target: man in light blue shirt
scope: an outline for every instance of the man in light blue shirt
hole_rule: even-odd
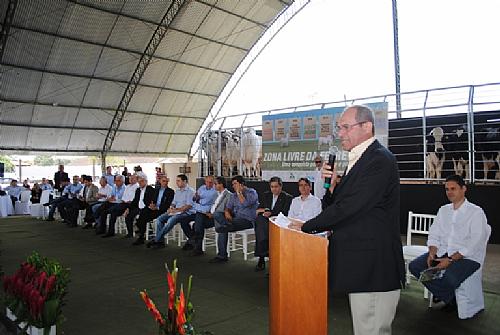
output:
[[[125,177],[122,175],[116,175],[115,177],[114,184],[112,189],[111,196],[97,209],[95,214],[96,222],[96,234],[98,235],[106,233],[106,219],[108,214],[110,214],[114,207],[122,203],[122,199],[125,189],[124,181]],[[107,233],[114,233],[114,230]]]
[[[7,192],[11,199],[13,206],[14,208],[15,206],[15,202],[20,199],[20,196],[21,192],[25,190],[23,187],[17,185],[17,180],[13,179],[10,184],[10,186],[6,187],[5,190]]]
[[[112,167],[107,165],[106,172],[103,176],[106,178],[108,185],[113,186],[114,184],[115,177],[112,173]]]
[[[65,187],[62,194],[67,196],[66,200],[60,202],[57,206],[57,208],[63,221],[69,225],[70,223],[69,216],[67,210],[70,207],[72,207],[73,203],[78,197],[79,194],[83,188],[83,185],[79,181],[79,176],[75,175],[72,179],[72,183]]]
[[[194,233],[194,224],[192,227],[189,222],[195,221],[196,215],[198,213],[206,214],[210,212],[211,208],[218,196],[218,193],[214,186],[214,176],[207,176],[204,178],[205,184],[200,187],[194,196],[194,200],[193,209],[196,212],[181,220],[181,226],[188,240],[182,249],[185,250],[192,250],[194,247],[194,242],[192,240]]]
[[[190,215],[196,213],[193,207],[194,203],[193,199],[195,192],[188,184],[188,177],[184,174],[179,174],[176,178],[176,184],[178,188],[175,192],[174,198],[169,209],[157,219],[157,229],[155,239],[147,243],[147,247],[160,248],[165,247],[163,239],[165,235],[169,233],[174,226]]]
[[[257,192],[252,188],[247,187],[243,176],[234,176],[231,180],[234,191],[227,204],[224,212],[218,212],[214,213],[214,219],[215,229],[218,234],[218,251],[217,256],[209,261],[212,263],[220,263],[227,262],[228,258],[227,250],[228,238],[228,233],[231,232],[253,228],[257,215],[256,211],[259,204]]]
[[[42,191],[47,190],[48,190],[52,191],[53,189],[52,187],[48,182],[46,178],[42,178],[42,182],[40,186],[40,187]]]

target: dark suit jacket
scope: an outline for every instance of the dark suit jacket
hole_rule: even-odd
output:
[[[400,199],[399,174],[395,157],[377,141],[369,146],[349,172],[336,187],[333,194],[328,191],[323,199],[324,205],[323,212],[303,225],[302,231],[310,233],[333,230],[329,243],[329,277],[333,290],[351,293],[358,292],[371,292],[396,290],[404,286],[405,271],[400,234],[399,213]]]
[[[281,211],[285,216],[289,214],[288,213],[293,197],[289,194],[283,191],[279,195],[274,207],[271,211],[273,216],[277,216]],[[267,208],[271,209],[272,205],[273,195],[271,191],[267,191],[259,196],[259,208]]]
[[[145,209],[146,207],[147,209],[151,202],[157,203],[156,202],[156,192],[151,186],[147,185],[146,188],[144,196],[143,201],[145,205]],[[139,208],[139,203],[141,190],[140,187],[136,189],[135,193],[134,198],[130,204],[130,208]]]
[[[163,214],[164,213],[169,209],[173,200],[175,192],[174,190],[168,187],[167,187],[163,193],[159,209],[159,213]],[[156,205],[156,202],[161,188],[157,188],[153,190],[155,190],[155,194],[154,201]]]
[[[57,171],[54,175],[54,187],[59,190],[62,191],[61,182],[66,179],[68,178],[68,173],[64,172],[62,173],[59,171]]]

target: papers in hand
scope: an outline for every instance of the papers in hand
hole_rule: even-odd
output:
[[[280,212],[274,221],[275,223],[281,227],[286,228],[288,228],[288,226],[291,222],[284,214]]]

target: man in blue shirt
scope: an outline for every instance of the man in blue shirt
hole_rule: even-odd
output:
[[[124,179],[126,178],[122,175],[116,175],[114,180],[114,184],[112,190],[111,195],[96,211],[95,217],[96,219],[96,235],[106,234],[106,223],[107,215],[110,214],[114,207],[118,205],[122,202],[122,198],[125,190]],[[110,228],[107,234],[114,233],[114,227]]]
[[[218,255],[209,262],[214,263],[220,263],[227,262],[228,258],[227,250],[228,238],[228,233],[231,232],[253,228],[257,215],[256,211],[259,205],[257,192],[254,189],[246,187],[244,178],[241,176],[234,176],[231,180],[234,191],[227,204],[224,212],[218,212],[214,213],[215,229],[218,234]]]
[[[106,168],[106,172],[103,176],[106,178],[108,185],[113,186],[114,184],[115,177],[112,173],[112,168],[111,166],[107,166]]]
[[[73,207],[73,202],[78,199],[78,196],[83,189],[83,185],[79,182],[80,178],[77,174],[72,179],[73,182],[64,188],[63,195],[67,196],[66,200],[60,202],[57,206],[57,208],[63,220],[63,222],[69,225],[72,223],[68,214],[68,209]]]
[[[44,206],[46,205],[50,207],[48,217],[45,221],[54,221],[54,215],[55,211],[57,208],[57,206],[68,199],[68,192],[63,192],[60,197],[50,200],[48,204],[43,204]],[[64,191],[70,185],[70,181],[69,178],[64,178],[66,179],[61,180],[59,187],[61,187]]]
[[[194,203],[193,199],[195,192],[188,184],[188,177],[184,174],[179,174],[176,179],[176,184],[178,188],[175,192],[174,198],[169,209],[168,209],[166,213],[158,217],[156,235],[153,241],[148,242],[147,247],[159,248],[166,247],[163,240],[165,235],[169,233],[171,229],[183,219],[195,212],[193,208]]]
[[[204,178],[205,184],[200,187],[195,194],[194,199],[193,210],[196,212],[188,216],[181,221],[181,226],[188,240],[185,244],[182,249],[186,251],[187,250],[192,250],[194,247],[194,242],[192,239],[194,236],[194,225],[192,226],[189,224],[195,220],[197,213],[204,214],[209,213],[211,208],[215,201],[218,195],[217,191],[214,186],[214,176],[207,176]]]
[[[11,199],[13,207],[15,207],[15,202],[20,199],[20,196],[21,192],[25,190],[23,187],[17,185],[17,180],[13,179],[10,184],[10,186],[6,187],[5,190],[7,192]]]
[[[49,184],[47,179],[46,178],[42,178],[42,182],[40,186],[40,187],[42,191],[47,190],[48,190],[52,191],[53,189],[51,185]]]

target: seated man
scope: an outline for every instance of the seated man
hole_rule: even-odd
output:
[[[445,303],[445,309],[456,309],[455,291],[461,284],[466,279],[479,269],[484,260],[485,250],[491,229],[487,222],[487,218],[481,208],[471,203],[465,198],[466,186],[461,176],[454,175],[447,178],[445,184],[446,195],[451,203],[441,207],[434,222],[430,227],[427,244],[429,251],[410,262],[409,267],[410,272],[418,279],[422,272],[431,266],[444,271],[442,277],[422,282],[434,296]]]
[[[164,236],[169,233],[171,229],[182,220],[195,212],[192,208],[194,203],[193,199],[195,192],[188,184],[188,177],[184,174],[179,174],[176,179],[176,184],[178,188],[175,192],[174,198],[169,209],[157,219],[157,228],[155,238],[147,244],[147,247],[160,248],[165,247]]]
[[[104,176],[100,178],[100,187],[98,190],[96,197],[97,201],[89,205],[86,210],[86,214],[84,220],[87,224],[82,229],[89,229],[93,227],[93,223],[95,222],[97,209],[111,196],[112,188],[108,183],[107,185],[107,180]]]
[[[203,239],[204,239],[205,229],[210,228],[214,226],[214,221],[213,217],[216,212],[223,213],[230,198],[232,194],[226,187],[226,183],[224,177],[215,177],[215,188],[217,192],[217,197],[213,204],[208,212],[197,212],[194,220],[195,222],[193,227],[194,231],[192,237],[194,248],[192,255],[195,256],[203,255],[204,253],[202,249]]]
[[[236,176],[231,179],[233,188],[235,192],[231,196],[224,212],[214,212],[215,229],[218,234],[218,255],[209,262],[214,263],[220,263],[227,262],[228,258],[227,250],[228,238],[228,233],[252,228],[256,219],[256,211],[259,204],[257,192],[253,189],[245,186],[245,179],[241,176]]]
[[[107,214],[110,214],[108,233],[101,237],[106,238],[113,237],[115,234],[115,227],[116,221],[119,216],[122,216],[129,207],[135,196],[136,191],[139,186],[137,183],[137,176],[134,174],[129,177],[129,185],[126,185],[120,202],[111,207],[107,209]],[[125,237],[129,238],[133,236],[132,226],[133,220],[136,216],[131,216],[132,223],[130,225],[130,229]],[[123,178],[123,183],[125,179],[123,175],[119,175]]]
[[[300,178],[298,182],[300,196],[293,198],[288,215],[288,217],[292,219],[296,219],[304,222],[309,220],[315,217],[322,212],[322,205],[321,200],[315,196],[311,194],[311,182],[306,178]]]
[[[22,191],[24,191],[26,190],[22,187],[17,185],[17,180],[13,179],[10,184],[10,186],[6,187],[5,190],[10,197],[12,202],[13,207],[15,207],[15,203],[16,201],[20,200],[20,196]]]
[[[282,180],[278,177],[272,177],[269,181],[270,191],[265,192],[259,198],[259,207],[257,210],[257,218],[255,224],[255,251],[254,255],[259,258],[258,264],[256,266],[255,271],[261,271],[265,269],[265,257],[269,257],[269,217],[276,216],[281,212],[287,217],[293,197],[282,190]]]
[[[60,197],[52,199],[47,204],[43,204],[45,207],[45,205],[49,206],[49,212],[48,217],[45,221],[54,221],[54,215],[58,205],[68,199],[68,191],[66,191],[66,188],[68,188],[70,184],[70,178],[66,178],[62,180],[61,181],[59,186],[62,187],[63,191]]]
[[[92,182],[92,176],[85,176],[83,179],[84,186],[81,193],[78,196],[73,202],[71,206],[67,210],[71,228],[72,227],[77,227],[78,214],[80,210],[88,210],[92,204],[97,203],[97,198],[98,188]]]
[[[77,200],[78,196],[82,190],[83,186],[80,182],[80,176],[76,175],[72,177],[72,183],[65,187],[63,194],[67,196],[67,198],[57,204],[57,208],[64,223],[66,223],[68,226],[71,225],[70,219],[68,214],[68,210],[72,208]]]
[[[42,182],[40,186],[40,187],[42,191],[47,190],[48,190],[52,191],[53,189],[51,185],[49,184],[47,179],[46,178],[42,178]]]
[[[112,211],[114,207],[119,205],[122,201],[122,199],[125,189],[124,180],[124,176],[120,175],[116,175],[115,178],[113,188],[110,196],[106,200],[96,211],[96,224],[97,222],[96,233],[98,235],[106,233],[106,223],[107,215]],[[107,234],[114,234],[114,226],[111,228],[111,224]]]
[[[183,250],[190,250],[194,249],[194,224],[191,228],[190,223],[195,220],[198,213],[203,214],[209,213],[211,208],[215,201],[218,195],[217,191],[214,187],[214,176],[205,176],[204,180],[205,184],[200,187],[195,194],[193,201],[194,201],[193,207],[194,213],[188,216],[181,221],[181,226],[185,235],[188,239],[184,246],[183,245]]]
[[[127,228],[130,232],[133,228],[129,218],[130,214],[134,216],[139,215],[136,224],[139,230],[139,236],[133,245],[139,245],[144,244],[147,223],[155,219],[164,213],[166,213],[170,206],[174,197],[174,191],[168,187],[169,178],[165,175],[160,178],[160,187],[155,189],[147,184],[147,176],[142,172],[137,172],[139,187],[136,191],[135,197],[130,206],[129,213],[126,218]]]

